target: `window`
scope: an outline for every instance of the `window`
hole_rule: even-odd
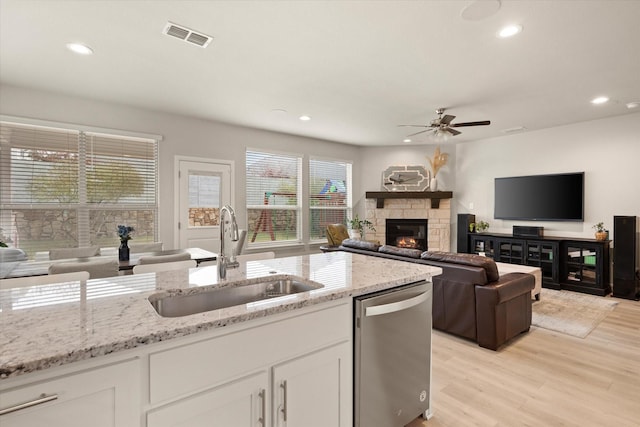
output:
[[[346,223],[346,219],[351,213],[351,163],[310,159],[309,164],[309,205],[310,215],[309,219],[310,241],[326,240],[326,228],[328,224]]]
[[[294,155],[279,154],[246,150],[246,196],[249,245],[301,242],[301,184],[299,179],[301,172],[302,158]]]
[[[157,140],[153,139],[114,135],[75,129],[64,129],[0,121],[0,239],[24,250],[32,257],[38,251],[46,251],[54,247],[118,246],[116,230],[118,223],[134,226],[136,242],[155,241],[157,232]]]

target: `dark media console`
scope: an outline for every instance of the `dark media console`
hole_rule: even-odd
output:
[[[554,289],[564,289],[602,296],[611,294],[609,253],[610,241],[598,241],[591,239],[568,238],[543,236],[542,227],[524,227],[514,230],[515,234],[483,233],[469,232],[468,224],[475,221],[475,216],[471,214],[458,214],[458,252],[482,254],[499,262],[527,265],[541,268],[543,280],[543,287]],[[465,225],[464,233],[462,224]]]

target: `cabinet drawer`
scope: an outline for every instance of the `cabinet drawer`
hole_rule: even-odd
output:
[[[150,402],[153,404],[211,387],[273,363],[307,352],[324,345],[350,339],[351,331],[351,318],[350,305],[346,303],[337,306],[310,312],[303,310],[300,315],[247,329],[207,340],[151,354],[149,359],[150,379]]]
[[[82,427],[91,426],[95,427],[130,426],[140,425],[140,409],[139,368],[137,359],[75,374],[70,374],[0,392],[0,411],[22,404],[27,407],[0,416],[0,424],[4,427],[39,426],[58,427]],[[36,404],[40,397],[50,398],[51,400]]]

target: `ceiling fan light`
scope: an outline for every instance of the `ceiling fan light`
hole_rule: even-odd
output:
[[[448,140],[451,135],[450,133],[443,129],[436,129],[431,138],[437,142],[444,142],[448,141]]]

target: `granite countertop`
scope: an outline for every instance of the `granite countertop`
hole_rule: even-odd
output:
[[[343,252],[333,252],[248,262],[237,269],[228,270],[227,280],[218,280],[216,266],[167,272],[132,275],[90,280],[85,283],[74,282],[0,290],[0,380],[6,378],[170,339],[337,299],[361,295],[428,278],[441,273],[441,269],[430,266]],[[294,277],[303,281],[324,285],[320,289],[273,299],[257,304],[248,304],[175,318],[166,318],[159,316],[149,302],[149,296],[160,293],[164,294],[200,292],[214,286],[238,286],[260,281],[265,277],[276,279]]]

